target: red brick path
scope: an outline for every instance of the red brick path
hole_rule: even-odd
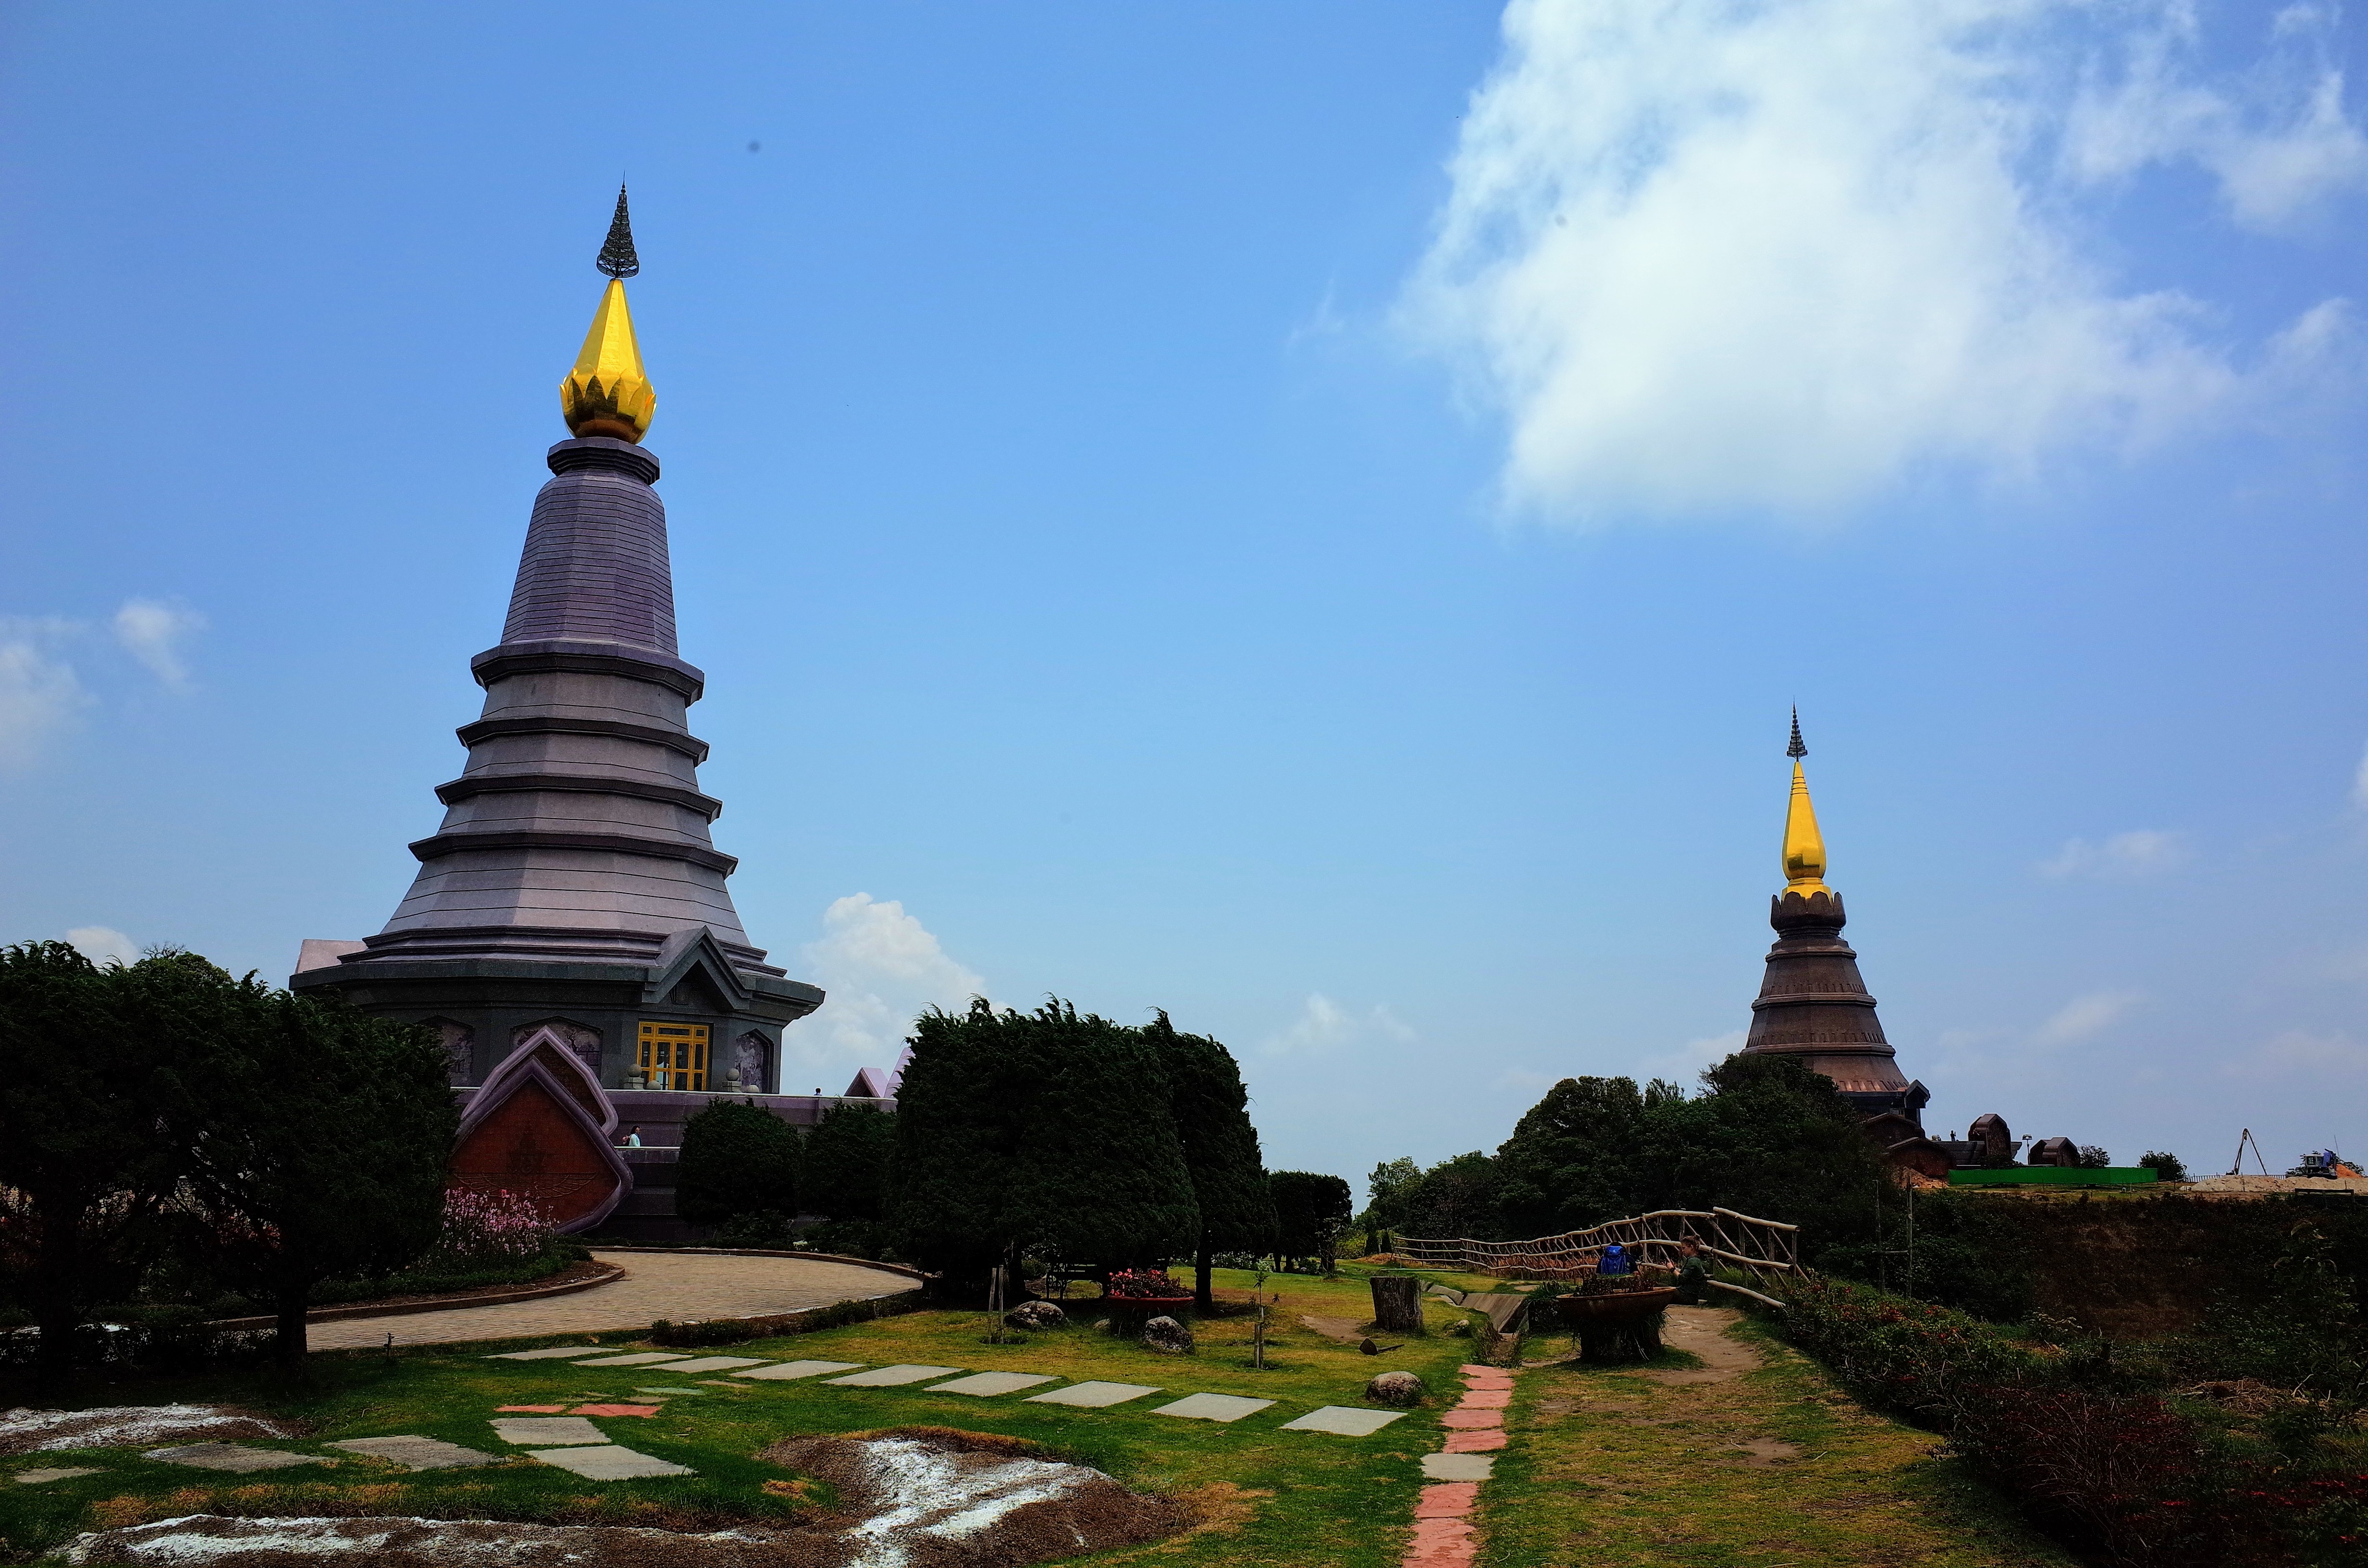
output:
[[[1413,1536],[1401,1568],[1470,1568],[1477,1552],[1468,1518],[1476,1507],[1481,1483],[1477,1481],[1436,1482],[1423,1486],[1415,1510]],[[1451,1429],[1442,1452],[1463,1454],[1499,1449],[1506,1444],[1503,1421],[1513,1387],[1513,1374],[1502,1369],[1466,1366],[1460,1369],[1467,1388],[1461,1401],[1441,1420]]]

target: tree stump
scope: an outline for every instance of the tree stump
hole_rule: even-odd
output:
[[[1370,1279],[1376,1327],[1383,1333],[1419,1334],[1424,1330],[1420,1298],[1422,1280],[1417,1276],[1377,1276]]]

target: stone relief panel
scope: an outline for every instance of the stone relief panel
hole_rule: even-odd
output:
[[[567,1044],[569,1050],[597,1075],[600,1067],[602,1035],[598,1029],[561,1017],[550,1017],[518,1026],[511,1031],[511,1050],[515,1051],[538,1031],[548,1028]]]
[[[450,1019],[429,1019],[429,1025],[438,1030],[448,1057],[449,1082],[457,1087],[474,1084],[474,1030],[471,1026]]]
[[[752,1031],[741,1035],[734,1043],[734,1062],[739,1072],[739,1088],[746,1093],[764,1093],[766,1089],[769,1044],[761,1034]]]

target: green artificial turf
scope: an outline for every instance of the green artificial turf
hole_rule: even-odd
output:
[[[597,1483],[521,1457],[493,1467],[414,1473],[360,1457],[247,1477],[143,1461],[133,1450],[65,1450],[0,1460],[0,1472],[89,1464],[103,1473],[34,1486],[0,1483],[0,1539],[18,1560],[53,1549],[77,1532],[189,1513],[397,1515],[712,1528],[732,1520],[788,1521],[833,1501],[827,1490],[755,1457],[781,1437],[913,1426],[950,1426],[1028,1438],[1146,1490],[1196,1494],[1210,1523],[1180,1539],[1100,1555],[1097,1562],[1306,1563],[1313,1542],[1339,1568],[1395,1562],[1419,1485],[1418,1456],[1441,1447],[1439,1414],[1459,1395],[1454,1369],[1468,1358],[1471,1341],[1435,1332],[1373,1358],[1299,1324],[1301,1313],[1364,1323],[1372,1308],[1362,1278],[1271,1277],[1268,1369],[1252,1369],[1247,1315],[1196,1323],[1198,1354],[1178,1358],[1090,1329],[1094,1302],[1071,1303],[1077,1325],[991,1345],[995,1322],[981,1312],[920,1312],[717,1351],[771,1359],[820,1358],[877,1366],[903,1362],[1158,1385],[1164,1392],[1101,1412],[1023,1403],[1038,1388],[993,1398],[668,1374],[664,1367],[576,1368],[564,1361],[492,1361],[488,1353],[565,1339],[315,1356],[308,1386],[290,1386],[264,1372],[92,1384],[74,1404],[230,1403],[305,1423],[310,1439],[256,1446],[310,1451],[330,1439],[411,1433],[509,1455],[488,1424],[502,1404],[651,1402],[639,1388],[697,1386],[699,1393],[666,1395],[657,1417],[592,1417],[613,1442],[696,1469],[697,1476]],[[1363,1404],[1366,1381],[1390,1369],[1415,1371],[1432,1392],[1424,1406],[1370,1437],[1278,1431],[1281,1424],[1322,1404]],[[1243,1394],[1279,1403],[1231,1426],[1153,1415],[1153,1407],[1194,1392]],[[1221,1270],[1221,1293],[1244,1298],[1251,1277]],[[635,1335],[602,1335],[602,1349],[648,1348]],[[1461,1315],[1434,1306],[1438,1328]]]

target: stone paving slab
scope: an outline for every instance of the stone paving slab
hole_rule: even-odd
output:
[[[498,1353],[483,1358],[525,1360],[552,1359],[576,1357],[596,1351],[600,1347],[593,1346],[567,1346],[540,1348],[516,1352]]]
[[[568,1295],[391,1317],[329,1321],[309,1325],[307,1342],[313,1351],[381,1347],[391,1333],[397,1346],[444,1344],[645,1332],[655,1319],[735,1319],[782,1314],[852,1300],[870,1300],[913,1290],[919,1283],[910,1276],[860,1264],[798,1257],[595,1251],[594,1260],[623,1267],[622,1278]],[[582,1358],[600,1351],[598,1345],[578,1345],[570,1353]]]
[[[1272,1405],[1274,1401],[1211,1393],[1202,1393],[1189,1396],[1167,1405],[1155,1408],[1151,1413],[1185,1418],[1201,1419],[1223,1423],[1235,1421]]]
[[[1442,1451],[1452,1454],[1475,1453],[1500,1450],[1507,1446],[1508,1437],[1502,1428],[1450,1432],[1446,1437]]]
[[[922,1392],[951,1392],[983,1397],[998,1395],[1057,1381],[1053,1376],[1005,1371],[992,1371],[973,1374],[933,1386]]]
[[[574,1365],[581,1367],[607,1367],[648,1366],[665,1363],[688,1361],[696,1358],[677,1352],[644,1352],[632,1354],[605,1356],[590,1359],[575,1361]]]
[[[564,1414],[567,1408],[565,1403],[556,1403],[529,1404],[508,1404],[496,1407],[496,1414],[527,1414],[555,1415]]]
[[[498,1462],[495,1456],[423,1436],[404,1435],[333,1441],[326,1446],[394,1462],[415,1471],[468,1467]]]
[[[1356,1437],[1368,1435],[1403,1417],[1408,1412],[1382,1410],[1360,1407],[1325,1406],[1283,1425],[1279,1430],[1294,1431],[1313,1431]]]
[[[1454,1408],[1467,1410],[1508,1410],[1512,1390],[1508,1388],[1500,1389],[1475,1387],[1467,1391],[1461,1398]]]
[[[738,1357],[714,1356],[674,1362],[664,1366],[662,1369],[671,1374],[683,1375],[700,1372],[710,1372],[762,1366],[768,1364],[764,1358]]]
[[[59,1468],[29,1470],[16,1473],[13,1480],[19,1484],[39,1484],[88,1475],[102,1473],[102,1470],[87,1467],[66,1467]]]
[[[896,1365],[825,1381],[831,1386],[872,1387],[901,1386],[960,1373],[962,1369],[911,1365]]]
[[[614,1445],[555,1449],[537,1451],[532,1457],[544,1463],[564,1469],[590,1480],[609,1481],[694,1474],[692,1469]]]
[[[323,1462],[322,1457],[254,1449],[233,1443],[209,1443],[163,1448],[145,1452],[142,1457],[152,1460],[231,1472],[246,1473]]]
[[[610,1440],[587,1420],[578,1415],[532,1418],[497,1419],[491,1423],[499,1437],[507,1442],[522,1446],[561,1446],[606,1444]]]
[[[1426,1479],[1434,1482],[1484,1482],[1491,1477],[1494,1460],[1486,1455],[1443,1452],[1423,1455],[1420,1467]]]
[[[1495,1410],[1449,1410],[1440,1418],[1442,1426],[1457,1429],[1482,1429],[1502,1427],[1504,1412]]]
[[[594,1403],[575,1405],[567,1414],[584,1416],[615,1416],[651,1417],[659,1415],[663,1408],[663,1404],[644,1403]]]
[[[1119,1404],[1160,1391],[1157,1387],[1098,1381],[1087,1381],[1030,1396],[1026,1403],[1043,1403],[1089,1408],[1104,1408]]]
[[[1463,1518],[1476,1506],[1480,1486],[1476,1481],[1440,1483],[1424,1486],[1418,1497],[1414,1517],[1417,1520],[1428,1518]]]
[[[862,1363],[842,1363],[825,1360],[804,1359],[752,1369],[733,1373],[734,1377],[768,1381],[790,1381],[822,1375],[826,1372],[852,1371],[861,1367]]]
[[[700,1387],[682,1387],[642,1386],[635,1389],[638,1393],[656,1395],[677,1395],[697,1396],[703,1395],[706,1390]]]

